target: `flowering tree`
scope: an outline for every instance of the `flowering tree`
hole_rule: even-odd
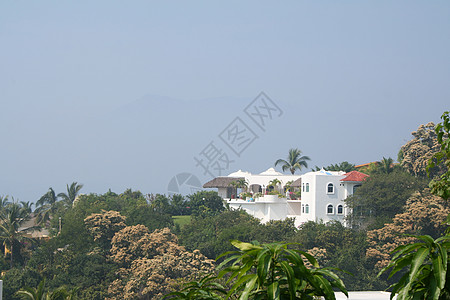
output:
[[[446,227],[444,223],[448,214],[450,213],[450,209],[448,203],[440,197],[435,196],[430,193],[430,189],[426,189],[415,193],[408,199],[403,213],[395,215],[392,223],[385,224],[385,226],[379,229],[368,231],[367,235],[368,239],[369,247],[366,253],[368,258],[375,260],[377,267],[382,268],[389,264],[392,256],[390,253],[399,246],[408,244],[417,240],[411,234],[428,234],[437,237],[444,233]]]
[[[394,255],[391,262],[380,272],[380,274],[390,269],[390,277],[396,274],[400,271],[406,271],[399,281],[391,286],[392,290],[391,295],[392,299],[396,293],[398,300],[409,299],[450,299],[450,274],[448,273],[450,262],[448,258],[448,252],[450,252],[450,232],[447,227],[445,235],[435,239],[428,235],[417,236],[418,242],[400,246],[395,249],[392,253]],[[445,112],[442,116],[443,122],[436,127],[436,133],[438,141],[440,145],[440,151],[436,153],[429,159],[428,172],[433,168],[440,167],[444,169],[444,172],[439,179],[435,180],[430,184],[433,194],[437,195],[447,200],[450,198],[450,183],[449,179],[450,175],[450,141],[449,137],[450,125],[450,121],[449,112]],[[446,224],[450,226],[450,215],[448,215]]]
[[[424,125],[420,125],[417,131],[411,132],[414,138],[401,147],[401,151],[403,158],[400,165],[405,168],[410,174],[417,176],[427,176],[427,168],[429,160],[437,153],[439,152],[440,147],[435,129],[435,125],[432,121]],[[436,169],[432,170],[432,173],[438,173],[442,172],[441,166]]]

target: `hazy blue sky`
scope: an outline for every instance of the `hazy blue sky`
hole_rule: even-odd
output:
[[[241,169],[258,173],[272,166],[275,160],[286,155],[289,148],[297,147],[312,158],[310,165],[326,165],[346,160],[358,164],[395,156],[400,146],[410,139],[410,132],[428,121],[438,122],[443,110],[450,110],[450,1],[240,1],[1,1],[0,8],[0,195],[10,195],[23,201],[35,201],[51,187],[60,193],[68,182],[77,181],[84,184],[83,192],[104,193],[109,188],[118,193],[129,187],[147,193],[165,193],[171,177],[184,172],[193,173],[203,184],[208,178],[193,160],[212,141],[232,160],[226,173]],[[255,132],[256,140],[237,157],[221,143],[219,135],[237,116]],[[274,117],[263,131],[245,116],[244,108],[263,90],[284,113],[279,117]]]

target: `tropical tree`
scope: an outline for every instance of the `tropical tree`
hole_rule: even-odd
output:
[[[17,292],[16,294],[23,297],[24,299],[35,300],[46,300],[48,295],[45,291],[45,280],[42,280],[39,284],[37,288],[25,287]]]
[[[5,196],[0,196],[0,209],[2,209],[6,207],[7,205],[11,203],[8,198],[10,197],[7,195]]]
[[[282,159],[278,159],[275,163],[275,167],[281,163],[283,172],[287,170],[289,170],[293,175],[297,169],[300,170],[304,167],[307,168],[308,166],[306,161],[310,160],[311,159],[307,156],[302,156],[302,151],[297,148],[293,148],[289,150],[289,154],[288,155],[287,160]]]
[[[38,215],[38,223],[42,223],[47,222],[50,218],[50,216],[54,214],[56,212],[57,208],[58,197],[56,195],[55,191],[50,187],[48,191],[36,202],[36,206],[37,206],[36,212]]]
[[[440,151],[437,153],[429,160],[427,168],[427,172],[429,176],[432,174],[432,170],[439,166],[441,166],[445,171],[441,176],[433,180],[430,184],[433,193],[445,199],[449,199],[450,197],[450,130],[450,116],[448,111],[441,116],[443,122],[438,124],[435,130],[437,135],[437,139],[440,145]]]
[[[397,299],[401,300],[406,299],[450,299],[450,281],[448,252],[450,251],[450,231],[448,227],[445,235],[434,240],[430,235],[414,236],[419,242],[409,244],[397,247],[393,252],[395,254],[391,262],[381,271],[379,275],[391,268],[390,277],[397,273],[406,271],[399,281],[392,286],[391,299],[397,294]],[[442,116],[443,122],[437,125],[435,131],[440,148],[440,151],[432,155],[428,162],[427,170],[429,175],[433,169],[440,167],[446,171],[437,179],[435,179],[430,183],[431,191],[434,195],[439,196],[446,200],[450,199],[450,183],[449,179],[450,173],[450,140],[449,136],[450,128],[450,119],[449,112],[445,112]],[[448,215],[446,224],[450,225],[450,215]]]
[[[415,137],[414,138],[401,147],[402,155],[403,157],[400,165],[407,170],[407,171],[415,176],[421,176],[425,177],[427,174],[427,168],[429,160],[440,150],[440,145],[437,138],[436,127],[434,123],[431,122],[425,125],[420,125],[418,129],[411,134]],[[433,176],[442,174],[444,166],[443,164],[436,164],[433,168],[428,167],[428,173],[431,173]]]
[[[241,179],[238,179],[230,183],[233,187],[238,188],[244,189],[243,190],[243,191],[247,191],[246,190],[248,186],[248,182],[243,178],[239,178]]]
[[[70,188],[68,184],[67,187],[67,193],[60,193],[59,192],[58,197],[62,198],[62,200],[65,204],[65,205],[69,207],[73,206],[74,202],[77,197],[79,192],[83,186],[82,184],[78,184],[77,182],[73,182],[70,186]]]
[[[390,174],[394,169],[393,163],[393,159],[389,157],[390,158],[387,158],[383,157],[383,158],[379,163],[379,168],[380,172],[386,174]]]
[[[338,164],[332,164],[326,167],[322,167],[326,170],[329,171],[340,171],[349,172],[355,170],[355,165],[348,162],[349,161],[345,161]],[[322,168],[315,166],[314,171],[320,171]]]
[[[198,281],[193,281],[186,283],[184,288],[178,292],[173,292],[163,297],[163,299],[167,299],[188,300],[224,300],[224,297],[227,293],[225,287],[219,283],[214,281],[218,278],[212,274],[208,274],[202,278]]]
[[[22,207],[19,203],[13,202],[6,207],[0,211],[0,241],[2,241],[5,248],[5,255],[10,251],[10,266],[13,267],[14,261],[14,255],[17,247],[19,251],[23,241],[32,241],[32,239],[25,236],[27,230],[19,230],[23,223],[29,220],[30,216],[27,210]]]
[[[220,269],[219,278],[229,274],[228,284],[232,284],[227,296],[239,295],[241,299],[311,299],[315,297],[325,297],[325,299],[335,299],[333,288],[336,288],[348,296],[345,286],[341,279],[330,268],[320,268],[316,259],[306,252],[288,248],[288,244],[276,243],[258,245],[258,244],[246,243],[235,240],[231,243],[240,250],[225,253],[218,257],[229,256],[217,267]],[[305,260],[310,264],[309,269],[305,264]]]
[[[396,293],[397,295],[397,300],[412,299],[450,299],[450,284],[447,272],[448,268],[448,253],[450,250],[450,236],[446,235],[435,240],[431,236],[425,235],[423,236],[416,236],[419,242],[398,247],[393,252],[395,254],[389,265],[382,269],[379,275],[391,269],[389,278],[408,267],[408,269],[400,279],[399,281],[392,285],[391,300]]]
[[[278,179],[276,178],[272,180],[268,183],[267,189],[271,191],[273,190],[277,190],[278,192],[278,188],[277,188],[281,183],[282,182]]]
[[[69,292],[63,287],[61,287],[51,292],[49,291],[45,291],[45,280],[42,280],[39,284],[37,288],[25,287],[17,292],[16,295],[20,296],[24,299],[35,300],[70,300],[75,299],[76,289]]]

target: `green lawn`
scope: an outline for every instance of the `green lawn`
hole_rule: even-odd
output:
[[[174,223],[180,225],[178,226],[182,227],[187,224],[189,224],[191,220],[191,216],[189,215],[184,215],[182,216],[172,216]]]

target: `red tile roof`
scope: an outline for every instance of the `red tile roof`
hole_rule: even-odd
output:
[[[347,176],[344,178],[340,180],[342,181],[352,181],[361,182],[365,180],[369,175],[356,171],[352,171],[351,172],[344,174]]]

